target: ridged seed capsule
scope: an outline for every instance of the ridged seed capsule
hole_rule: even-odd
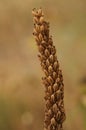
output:
[[[50,85],[48,88],[48,91],[51,95],[53,92],[52,87]]]
[[[52,80],[51,76],[48,76],[47,80],[51,85],[53,82],[53,78]]]
[[[43,39],[41,32],[39,35],[39,40],[42,41],[42,37]]]
[[[45,56],[47,56],[47,58],[50,54],[48,50],[49,49],[45,49]]]
[[[52,66],[49,66],[48,69],[49,73],[52,73],[53,71],[53,70]]]
[[[38,11],[38,15],[39,17],[42,16],[42,11],[41,7]]]
[[[54,92],[56,92],[59,88],[56,82],[53,86]]]
[[[54,60],[54,59],[53,55],[50,55],[49,59],[52,64]]]
[[[50,64],[48,58],[46,61],[46,66],[48,67]]]
[[[34,17],[34,22],[38,23],[39,22],[37,18],[38,17]]]
[[[53,107],[53,112],[56,113],[57,113],[58,109],[56,104],[54,104]]]
[[[40,28],[41,31],[45,31],[43,30],[45,29],[43,25],[41,25]]]
[[[36,24],[36,28],[35,26],[37,32],[40,32],[40,26]]]
[[[55,118],[52,118],[51,120],[51,124],[55,126],[56,124]]]
[[[39,20],[40,23],[42,24],[44,21],[44,17],[41,16]]]

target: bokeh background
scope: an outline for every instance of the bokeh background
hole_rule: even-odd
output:
[[[33,29],[33,21],[31,12],[34,7],[38,8],[42,7],[45,15],[45,19],[50,22],[50,32],[53,37],[54,45],[56,46],[58,59],[60,63],[60,66],[63,71],[64,80],[65,88],[65,104],[66,114],[67,118],[64,124],[64,130],[86,130],[86,0],[28,0],[0,0],[0,130],[39,130],[37,129],[43,130],[44,110],[44,86],[42,85],[41,78],[43,75],[37,55],[38,51],[34,38],[32,35]]]

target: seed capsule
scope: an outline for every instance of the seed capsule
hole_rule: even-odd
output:
[[[43,84],[46,86],[49,86],[49,84],[45,77],[42,77]]]
[[[46,122],[51,119],[47,116],[45,116],[45,122]]]
[[[61,99],[61,91],[59,90],[56,91],[57,101],[60,97]]]
[[[47,80],[51,85],[53,82],[53,78],[52,80],[51,76],[48,76]]]
[[[52,39],[50,37],[49,39],[49,44],[52,45],[53,43]]]
[[[40,41],[42,41],[42,34],[40,32],[39,37]]]
[[[53,77],[55,80],[57,76],[56,72],[53,72]]]
[[[51,93],[53,93],[52,88],[50,85],[48,88],[49,93],[53,94]]]
[[[48,113],[51,117],[52,113],[51,108],[50,110],[49,108]]]
[[[48,68],[49,73],[52,73],[53,72],[53,68],[54,67],[50,66]]]
[[[38,37],[36,36],[35,35],[35,39],[38,44],[40,41]]]
[[[41,16],[39,22],[42,24],[44,20],[44,19],[43,15],[42,18]]]
[[[46,107],[49,109],[51,106],[51,104],[49,100],[47,100],[46,103]]]
[[[66,116],[63,112],[62,117],[60,121],[62,123],[65,121],[66,117]]]
[[[48,57],[50,53],[49,53],[48,49],[45,49],[45,56],[47,56]]]
[[[37,31],[34,27],[33,34],[36,35],[37,35]]]
[[[41,16],[42,15],[42,11],[41,7],[38,11],[38,16]]]
[[[56,124],[56,122],[54,118],[51,119],[51,124],[55,126]]]
[[[54,59],[53,55],[49,55],[51,56],[49,58],[51,63],[53,63]]]
[[[58,77],[56,80],[57,84],[58,83],[60,82],[60,78]]]
[[[43,46],[41,45],[39,45],[38,48],[40,53],[42,53],[44,50]]]
[[[32,13],[35,17],[37,14],[37,12],[33,10],[35,10],[35,7],[32,11]]]
[[[57,91],[59,87],[58,86],[56,82],[53,86],[54,92],[56,92]]]
[[[52,94],[51,97],[52,102],[56,101],[55,100],[54,94]]]
[[[44,26],[42,24],[40,27],[41,32],[42,31],[44,31]]]
[[[36,31],[39,32],[40,32],[40,26],[36,24]]]
[[[52,54],[55,55],[56,51],[55,47],[53,46],[51,49]]]
[[[48,76],[48,72],[44,69],[44,72],[46,76]]]
[[[56,113],[57,113],[58,109],[56,104],[54,104],[53,107],[53,112]]]
[[[54,70],[56,71],[58,67],[58,64],[56,60],[54,63]]]
[[[46,63],[47,67],[50,65],[49,60],[47,58]]]
[[[34,22],[38,23],[39,22],[37,18],[38,17],[35,17],[33,18]]]

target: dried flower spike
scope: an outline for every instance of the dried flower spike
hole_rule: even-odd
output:
[[[45,74],[45,77],[42,78],[43,82],[43,83],[45,86],[45,105],[46,103],[45,112],[44,129],[45,130],[61,130],[63,129],[62,125],[66,117],[65,115],[64,102],[64,88],[62,72],[59,68],[59,64],[56,55],[56,50],[54,44],[53,46],[52,36],[49,35],[49,23],[44,20],[44,16],[42,10],[43,9],[35,10],[37,9],[33,9],[32,11],[34,22],[34,30],[33,34],[35,37],[35,38],[38,48],[40,55],[39,53],[39,57],[41,64],[42,68]]]

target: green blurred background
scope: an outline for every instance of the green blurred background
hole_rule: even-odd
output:
[[[43,75],[37,55],[38,51],[34,38],[32,35],[33,29],[33,20],[31,12],[34,7],[38,8],[42,7],[45,15],[45,19],[50,22],[50,32],[53,37],[54,45],[56,46],[58,59],[60,63],[60,66],[63,71],[64,80],[65,88],[65,104],[66,114],[67,118],[64,124],[64,130],[86,130],[86,0],[28,0],[0,0],[0,130],[39,130],[37,129],[43,130],[44,110],[44,86],[42,85],[41,78]]]

